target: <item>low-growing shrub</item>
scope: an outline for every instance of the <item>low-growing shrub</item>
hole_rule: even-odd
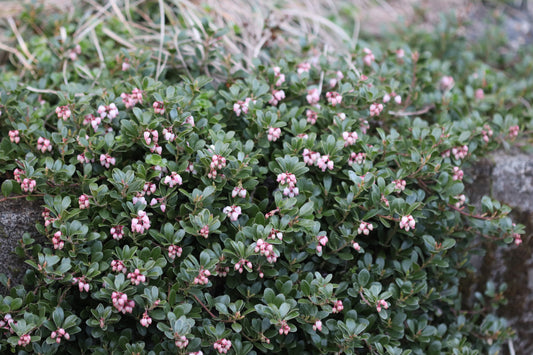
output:
[[[486,299],[480,296],[473,308],[465,309],[458,289],[467,274],[473,241],[481,237],[504,243],[520,243],[523,230],[508,218],[509,208],[486,196],[479,211],[467,203],[462,180],[464,162],[488,152],[519,133],[517,118],[500,116],[496,78],[493,87],[484,81],[491,71],[483,67],[466,77],[454,77],[447,63],[408,48],[358,47],[351,62],[338,61],[327,55],[287,58],[269,66],[258,63],[253,74],[230,78],[217,88],[206,77],[153,80],[155,62],[149,55],[124,53],[108,58],[97,79],[80,72],[81,64],[62,74],[60,68],[69,61],[93,61],[89,43],[81,42],[75,56],[57,59],[47,70],[19,85],[12,72],[2,73],[0,171],[6,179],[1,186],[5,198],[43,198],[43,219],[36,227],[50,242],[40,246],[26,234],[18,251],[32,267],[26,274],[24,285],[13,287],[0,303],[0,350],[40,353],[153,353],[157,354],[230,353],[317,353],[462,354],[495,353],[511,332],[494,311],[505,289],[488,286]],[[121,57],[132,60],[124,66]],[[43,56],[55,55],[43,49]]]

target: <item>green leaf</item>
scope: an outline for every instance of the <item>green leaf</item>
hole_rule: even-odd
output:
[[[367,269],[363,269],[359,272],[358,277],[358,283],[360,287],[365,287],[370,279],[370,274],[368,270]]]
[[[58,328],[61,327],[62,327],[64,318],[64,313],[62,308],[61,307],[57,307],[54,311],[52,315],[52,318],[55,324]]]
[[[13,189],[13,184],[12,180],[6,180],[2,183],[1,188],[1,190],[4,197],[8,197],[11,193]]]

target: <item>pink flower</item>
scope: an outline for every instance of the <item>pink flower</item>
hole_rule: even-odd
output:
[[[209,234],[209,227],[208,225],[204,225],[198,232],[200,235],[206,239],[208,238]]]
[[[240,198],[245,198],[247,193],[246,189],[245,189],[241,186],[235,186],[232,192],[232,197],[234,198],[238,196],[242,197]]]
[[[348,161],[348,163],[350,166],[354,164],[354,163],[358,164],[362,164],[364,161],[366,157],[366,154],[364,153],[358,153],[352,152]]]
[[[281,134],[281,129],[279,128],[269,127],[268,130],[268,135],[267,137],[269,141],[275,141],[280,138]]]
[[[464,194],[460,194],[462,195],[455,196],[455,199],[459,200],[455,203],[455,207],[457,208],[461,208],[459,207],[463,206],[466,201],[466,196]]]
[[[361,222],[356,233],[359,234],[369,235],[370,231],[374,230],[373,229],[373,225],[370,223],[365,222]]]
[[[59,250],[61,250],[64,246],[64,241],[61,240],[62,234],[62,232],[61,231],[57,231],[52,239],[52,241],[54,249]]]
[[[253,266],[251,262],[245,259],[241,258],[234,266],[235,271],[237,271],[241,274],[244,270],[244,266],[245,266],[250,269],[252,269],[252,265]]]
[[[297,64],[297,71],[298,75],[300,75],[305,72],[309,72],[309,71],[311,67],[310,63],[306,62],[302,62],[302,63]]]
[[[335,92],[327,92],[326,95],[326,97],[329,103],[334,107],[339,104],[340,104],[342,100],[342,96],[339,93]]]
[[[79,198],[78,203],[79,201],[79,208],[82,209],[88,209],[90,204],[90,200],[89,202],[90,196],[86,195],[87,194],[82,194]]]
[[[168,248],[168,254],[169,258],[173,260],[174,259],[177,257],[181,257],[183,251],[182,247],[180,247],[176,245],[170,245]]]
[[[327,169],[332,170],[333,170],[334,166],[334,162],[333,161],[329,159],[329,155],[323,155],[318,159],[317,164],[317,165],[324,173]]]
[[[319,102],[320,96],[320,94],[317,88],[313,88],[309,90],[308,89],[308,93],[306,97],[307,102],[311,105],[315,105]]]
[[[375,58],[372,52],[369,48],[364,48],[363,51],[365,54],[363,58],[363,61],[366,66],[371,66],[372,62],[375,61]]]
[[[464,174],[464,172],[458,167],[453,167],[453,178],[451,178],[455,181],[462,181]]]
[[[310,149],[305,148],[303,152],[303,157],[304,163],[305,163],[310,166],[314,165],[320,157],[320,153],[312,151],[308,150]]]
[[[238,102],[233,105],[233,110],[236,114],[238,118],[241,114],[242,113],[247,114],[249,110],[249,103],[250,103],[252,99],[251,98],[247,98],[243,101],[236,101]]]
[[[231,348],[232,344],[230,340],[224,338],[216,341],[213,346],[215,350],[217,350],[219,354],[226,354],[229,350]]]
[[[405,231],[409,231],[411,229],[415,229],[415,227],[416,223],[414,219],[411,215],[407,215],[402,217],[399,224],[400,229],[405,229]]]
[[[358,136],[356,132],[348,132],[344,131],[342,135],[345,142],[344,145],[346,147],[355,144],[355,143],[358,138]]]
[[[70,116],[71,118],[71,111],[68,106],[64,105],[66,106],[61,106],[57,107],[55,111],[58,117],[59,118],[64,120],[65,122]]]
[[[144,328],[145,326],[147,329],[152,322],[151,316],[150,318],[147,312],[148,311],[145,311],[141,320],[140,319],[140,323]]]
[[[130,94],[123,93],[120,95],[127,109],[134,106],[138,103],[142,103],[143,99],[143,93],[140,89],[136,88],[134,88]]]
[[[198,276],[194,278],[193,282],[196,286],[198,284],[201,285],[207,285],[209,281],[208,278],[211,274],[210,271],[201,267],[199,271],[199,272]]]
[[[356,251],[360,251],[361,247],[360,246],[357,242],[353,241],[352,242],[352,246]]]
[[[465,158],[467,156],[469,148],[465,145],[461,146],[463,147],[453,147],[451,151],[457,161],[458,160]]]
[[[226,206],[223,210],[223,214],[224,213],[229,217],[231,221],[237,221],[239,216],[242,214],[241,207],[239,206],[234,205],[230,206]]]
[[[283,90],[279,90],[273,89],[272,92],[272,97],[269,101],[269,104],[276,106],[281,100],[285,99],[285,93]]]
[[[164,128],[162,132],[164,136],[165,140],[170,141],[168,142],[173,142],[175,139],[175,135],[173,132],[172,126],[167,129],[168,128]]]
[[[165,110],[163,102],[159,101],[155,101],[152,106],[154,110],[154,113],[159,114],[164,114]]]
[[[113,260],[111,263],[112,270],[115,272],[121,272],[126,273],[126,268],[122,260]]]
[[[18,345],[24,347],[25,347],[30,344],[31,340],[31,336],[28,334],[23,334],[25,335],[21,335],[18,341]]]
[[[37,143],[37,149],[44,153],[47,151],[51,151],[52,150],[51,141],[42,137],[39,137]]]
[[[20,185],[22,190],[26,192],[33,192],[36,186],[36,181],[32,179],[28,178],[25,178],[21,181]]]
[[[130,67],[130,64],[127,58],[122,62],[121,70],[123,71],[127,71]]]
[[[146,282],[146,276],[139,272],[141,271],[137,268],[138,269],[135,269],[133,273],[128,273],[127,278],[129,278],[132,284],[137,285]]]
[[[8,134],[11,142],[18,144],[20,141],[19,131],[17,130],[10,130]]]
[[[193,127],[195,127],[195,121],[193,116],[188,116],[187,118],[186,116],[184,123],[182,124],[188,124],[192,126]]]
[[[285,82],[285,75],[281,73],[281,71],[280,67],[277,67],[277,66],[273,68],[274,73],[277,80],[275,84],[275,86],[279,87],[280,86]]]
[[[112,303],[115,308],[120,312],[124,314],[128,313],[132,313],[134,306],[135,308],[135,304],[134,300],[128,300],[128,298],[126,294],[120,292],[114,291],[112,294]]]
[[[307,111],[306,109],[307,122],[311,124],[312,125],[316,124],[317,118],[318,116],[316,112],[312,110],[308,109]]]
[[[404,180],[398,179],[400,180],[393,180],[392,183],[395,184],[394,190],[399,193],[400,192],[404,191],[406,186],[406,181]]]
[[[403,49],[400,48],[396,50],[396,55],[398,59],[400,59],[404,57],[405,53]]]
[[[369,109],[370,111],[370,116],[377,116],[381,113],[383,109],[383,105],[382,104],[378,104],[372,103],[374,104],[371,104]]]
[[[389,305],[385,300],[381,299],[377,302],[376,308],[378,312],[381,312],[382,308],[387,309],[389,308]]]
[[[116,159],[108,154],[101,154],[100,157],[100,164],[105,167],[108,168],[112,165],[115,165],[116,161]]]
[[[274,239],[278,238],[280,241],[283,240],[283,233],[276,229],[272,228],[270,233],[269,234],[268,239]]]
[[[509,137],[512,139],[516,138],[518,135],[520,129],[518,125],[514,125],[514,126],[509,127]]]
[[[122,239],[122,238],[124,235],[123,228],[125,227],[121,225],[116,225],[118,226],[113,227],[110,229],[110,233],[112,234],[113,239],[118,240]]]
[[[111,105],[100,105],[97,110],[98,114],[99,114],[101,119],[103,119],[107,117],[111,120],[118,116],[119,112],[118,109],[114,103],[109,104]]]
[[[256,253],[259,252],[261,256],[262,255],[266,257],[268,262],[271,263],[275,263],[277,260],[277,256],[275,251],[274,250],[273,245],[267,242],[262,239],[258,239],[255,246],[254,250]]]
[[[341,300],[337,300],[336,302],[335,300],[332,309],[332,313],[339,313],[344,309],[343,304]]]
[[[85,277],[79,277],[81,278],[74,277],[72,281],[73,284],[78,284],[79,291],[82,292],[88,292],[90,287],[89,283],[85,282]]]
[[[317,320],[313,326],[313,330],[318,331],[316,330],[321,331],[322,331],[322,324],[321,320]]]
[[[147,215],[145,211],[139,209],[137,217],[133,218],[131,224],[131,231],[139,233],[143,233],[150,228],[151,224],[150,223],[149,217]]]
[[[285,320],[281,320],[279,323],[280,328],[279,329],[279,334],[281,335],[285,334],[286,335],[289,333],[290,329],[290,327]]]
[[[176,333],[174,334],[175,340],[175,344],[179,349],[183,349],[187,347],[189,342],[189,340],[184,336],[183,336]]]
[[[165,177],[164,181],[162,182],[172,188],[173,187],[177,185],[182,185],[183,183],[183,181],[180,175],[175,172],[171,172],[171,175]]]
[[[484,99],[484,93],[483,89],[479,88],[477,89],[476,89],[475,93],[475,97],[477,100],[481,100]]]
[[[453,77],[449,76],[443,76],[440,81],[440,86],[441,90],[446,91],[450,90],[454,85],[454,81]]]
[[[63,339],[69,340],[71,335],[62,328],[58,328],[57,330],[52,332],[51,335],[51,339],[55,339],[55,342],[60,345],[62,337]]]

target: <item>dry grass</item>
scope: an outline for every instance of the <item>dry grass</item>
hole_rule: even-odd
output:
[[[77,43],[87,38],[92,42],[102,67],[106,58],[94,29],[99,28],[105,36],[130,51],[150,50],[157,61],[156,78],[169,66],[178,67],[187,72],[193,63],[199,64],[203,72],[216,78],[226,71],[248,70],[256,57],[268,63],[271,53],[288,49],[297,54],[301,52],[302,39],[314,45],[315,55],[325,50],[338,54],[340,58],[345,58],[356,71],[347,54],[356,46],[360,31],[371,34],[378,34],[384,24],[414,15],[413,5],[426,6],[427,0],[359,0],[347,1],[325,0],[152,0],[82,0],[78,1],[54,0],[40,0],[45,12],[58,11],[69,11],[72,19],[75,9],[72,4],[83,13],[72,36],[72,42]],[[24,8],[20,1],[3,1],[0,16],[0,30],[5,29],[14,34],[9,38],[0,38],[0,52],[8,53],[11,61],[26,70],[32,71],[35,58],[26,44],[24,35],[30,25],[15,21]],[[330,18],[345,20],[353,30],[348,33]],[[218,38],[212,34],[224,29],[229,29],[228,33]],[[117,32],[117,20],[121,24],[122,30]],[[468,0],[446,0],[453,2],[468,2]],[[213,50],[221,55],[213,57]]]

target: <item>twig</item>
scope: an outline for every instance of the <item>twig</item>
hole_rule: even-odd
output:
[[[417,111],[410,112],[400,111],[391,111],[387,112],[391,115],[396,116],[409,116],[418,115],[426,113],[430,110],[436,107],[435,106],[434,104],[430,104],[421,109]]]

